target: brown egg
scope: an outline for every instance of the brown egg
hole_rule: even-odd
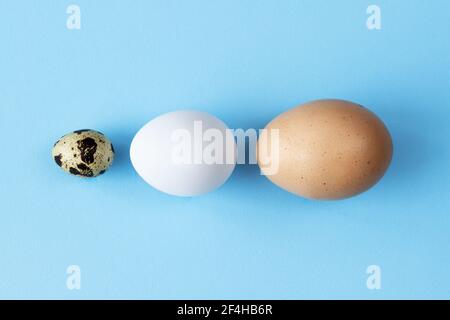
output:
[[[391,161],[393,149],[392,141],[388,130],[377,116],[367,109],[361,106],[350,102],[339,100],[319,100],[302,105],[279,115],[266,126],[267,134],[261,134],[258,143],[258,162],[263,173],[274,183],[285,190],[306,198],[330,200],[347,198],[358,194],[367,190],[379,181],[386,171]],[[269,129],[279,129],[273,132]],[[275,135],[278,131],[278,139]]]

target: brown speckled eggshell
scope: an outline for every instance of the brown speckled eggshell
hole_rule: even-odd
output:
[[[95,177],[103,174],[112,164],[114,157],[114,149],[109,139],[103,134],[97,131],[88,129],[83,129],[72,132],[60,138],[54,145],[52,151],[52,156],[56,164],[69,174],[81,177]]]
[[[288,191],[305,198],[326,200],[341,199],[353,196],[365,191],[377,183],[386,171],[391,161],[393,149],[392,141],[389,133],[382,121],[374,114],[362,106],[350,102],[339,100],[321,100],[308,103],[283,113],[268,124],[265,129],[279,129],[279,169],[277,173],[266,176],[275,184]],[[272,155],[268,153],[259,155],[258,160],[263,174],[268,169],[261,164],[269,160]],[[258,144],[270,143],[270,135],[260,137]]]

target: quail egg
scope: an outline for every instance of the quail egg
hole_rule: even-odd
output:
[[[60,138],[54,145],[52,152],[52,156],[56,164],[68,173],[81,177],[95,177],[103,174],[112,164],[114,157],[114,149],[109,139],[103,134],[94,130],[84,129],[71,132]]]

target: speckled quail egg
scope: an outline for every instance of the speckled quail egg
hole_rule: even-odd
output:
[[[57,165],[70,174],[82,177],[95,177],[103,174],[109,168],[113,161],[114,157],[114,149],[109,139],[103,134],[94,130],[84,129],[72,132],[59,139],[54,145],[52,152],[52,156]]]

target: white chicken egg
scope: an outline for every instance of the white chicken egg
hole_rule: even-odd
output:
[[[205,112],[193,111],[185,111],[168,112],[152,120],[139,130],[132,142],[130,149],[130,155],[133,166],[139,175],[149,184],[160,191],[177,196],[196,196],[211,192],[225,183],[232,173],[235,167],[236,151],[235,143],[233,134],[221,120]]]

